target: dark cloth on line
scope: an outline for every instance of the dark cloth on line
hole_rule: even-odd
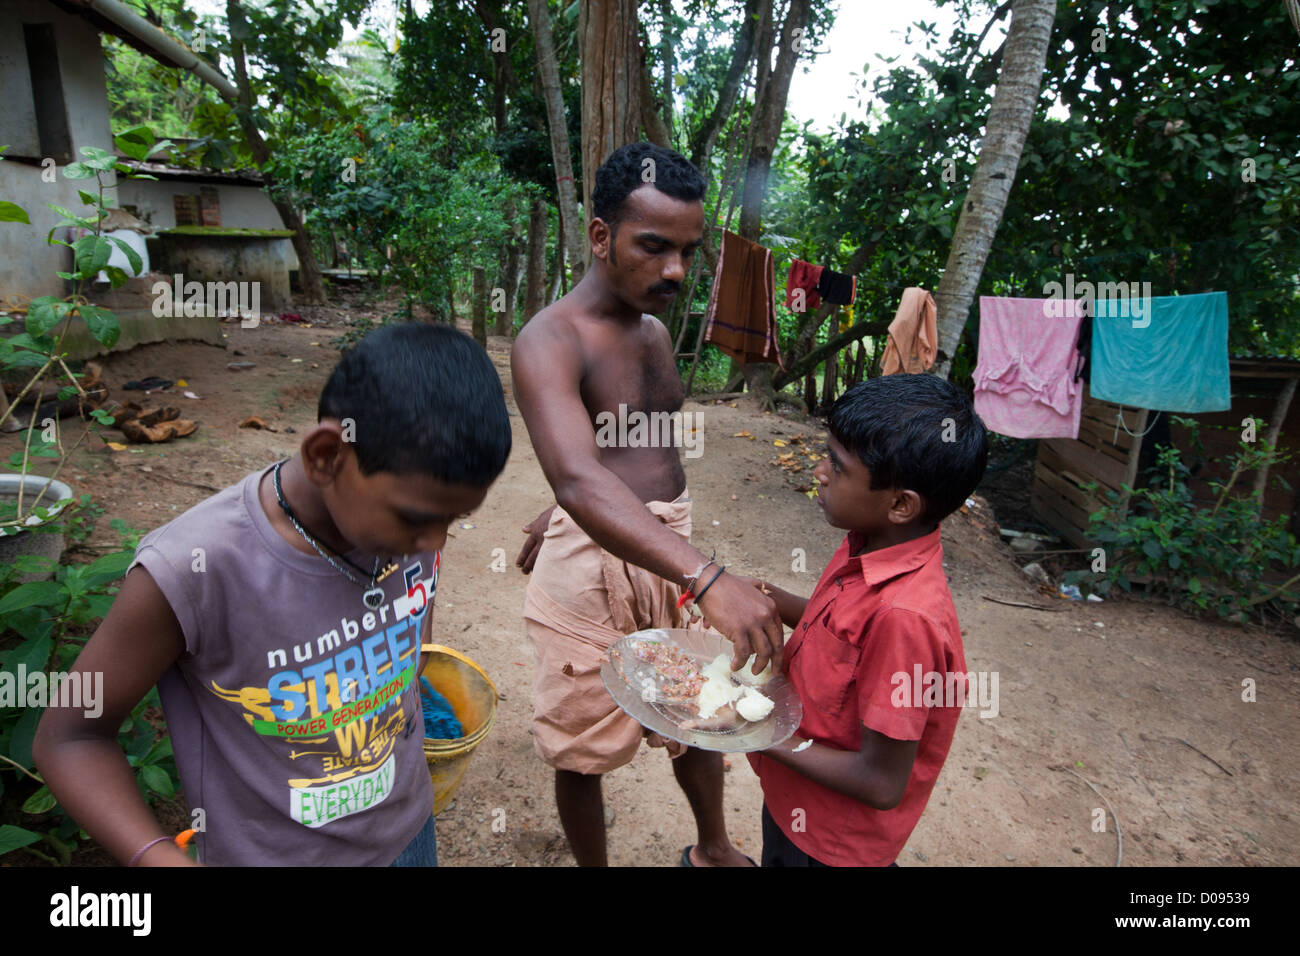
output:
[[[824,267],[818,282],[818,292],[825,301],[832,304],[850,305],[854,303],[856,295],[856,276],[840,273]]]
[[[707,325],[705,339],[742,364],[775,362],[784,367],[780,356],[774,302],[774,265],[771,251],[728,231],[724,231],[706,314]]]
[[[817,291],[819,281],[824,270],[824,267],[811,264],[802,260],[795,259],[791,266],[787,279],[785,307],[793,311],[804,313],[820,308],[821,299]],[[799,288],[804,290],[802,309],[796,309],[796,292]]]

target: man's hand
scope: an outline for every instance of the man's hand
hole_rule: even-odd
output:
[[[770,661],[774,671],[780,671],[784,644],[784,630],[774,602],[743,579],[723,572],[708,588],[699,606],[709,624],[733,642],[732,670],[737,670],[745,664],[751,654],[757,654],[752,671],[760,674]]]
[[[524,574],[529,574],[534,566],[536,558],[543,542],[543,536],[556,506],[552,505],[521,530],[527,535],[524,545],[516,560],[516,566],[520,568]]]
[[[687,748],[685,744],[662,736],[656,732],[644,728],[643,737],[651,748],[665,748],[671,760],[675,759],[685,752]]]
[[[771,589],[760,579],[748,576],[740,575],[733,575],[735,579],[749,586],[759,590],[766,595],[771,595]]]

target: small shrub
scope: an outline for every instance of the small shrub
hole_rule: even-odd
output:
[[[1151,591],[1165,596],[1170,604],[1196,614],[1212,613],[1241,623],[1271,605],[1292,617],[1300,607],[1300,594],[1293,589],[1300,580],[1300,547],[1288,529],[1286,515],[1264,522],[1256,497],[1230,494],[1243,474],[1287,459],[1268,443],[1241,442],[1237,453],[1226,459],[1230,470],[1228,480],[1208,482],[1215,497],[1212,504],[1194,502],[1189,485],[1191,475],[1177,447],[1159,446],[1157,464],[1148,471],[1149,485],[1136,490],[1123,486],[1129,496],[1126,509],[1121,494],[1109,491],[1102,509],[1092,515],[1087,536],[1104,547],[1104,570],[1070,571],[1064,581],[1105,595],[1114,584],[1131,591],[1132,577],[1149,577]],[[1193,442],[1199,449],[1198,422],[1176,416],[1174,420],[1190,429]],[[1284,584],[1269,584],[1266,579],[1287,576]]]

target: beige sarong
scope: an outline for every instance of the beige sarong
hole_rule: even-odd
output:
[[[627,634],[647,628],[685,626],[690,612],[675,607],[682,588],[646,570],[616,558],[594,542],[565,510],[555,507],[526,589],[524,614],[527,634],[534,650],[534,715],[532,726],[535,749],[542,759],[555,768],[588,774],[608,772],[631,761],[643,738],[643,727],[616,705],[601,681],[600,666],[610,645]],[[644,506],[687,540],[691,530],[691,500],[687,490],[672,502],[649,502]]]

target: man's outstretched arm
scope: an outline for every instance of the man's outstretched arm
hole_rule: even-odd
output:
[[[683,586],[706,557],[652,514],[625,483],[601,463],[595,433],[580,394],[581,369],[580,346],[575,334],[561,325],[527,325],[516,342],[511,359],[514,394],[544,473],[558,502],[598,545],[621,559]],[[699,606],[712,625],[734,642],[733,668],[741,665],[752,652],[759,655],[754,667],[760,671],[771,658],[779,668],[784,636],[774,602],[726,572],[713,583]],[[717,573],[717,566],[711,564],[696,587],[697,592]]]

